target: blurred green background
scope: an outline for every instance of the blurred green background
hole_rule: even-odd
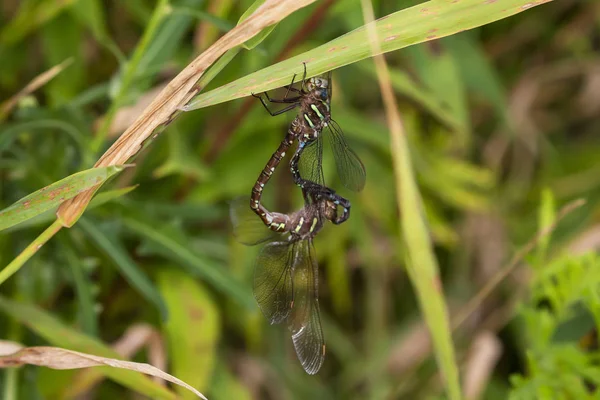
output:
[[[102,188],[103,196],[72,229],[63,229],[0,289],[0,338],[30,345],[53,345],[98,354],[112,345],[132,360],[157,364],[213,399],[406,399],[439,398],[445,392],[413,289],[405,271],[389,136],[373,61],[369,58],[334,71],[333,116],[367,169],[367,187],[359,194],[349,193],[338,184],[332,160],[325,157],[326,180],[352,201],[352,216],[343,226],[327,226],[314,241],[321,269],[320,302],[328,353],[319,375],[307,376],[297,362],[286,327],[270,326],[257,308],[251,290],[256,249],[237,244],[231,235],[228,204],[236,196],[248,195],[263,166],[279,144],[293,115],[271,118],[254,98],[245,98],[183,114],[134,159],[137,168],[123,171]],[[559,207],[581,197],[587,203],[568,215],[536,246],[456,330],[453,335],[464,396],[475,399],[595,398],[600,374],[595,325],[600,324],[600,261],[593,252],[599,245],[600,153],[600,3],[592,0],[558,0],[480,28],[387,54],[393,86],[397,95],[451,318],[461,313],[470,298],[505,267],[520,248],[553,221]],[[70,58],[70,64],[56,77],[0,115],[0,208],[5,208],[31,192],[93,165],[98,156],[127,128],[167,82],[226,31],[233,28],[251,0],[170,0],[165,14],[157,18],[156,7],[166,1],[4,0],[0,5],[0,100],[10,99],[37,75]],[[320,1],[288,16],[258,48],[242,50],[206,88],[213,89],[291,56],[305,52],[364,24],[359,0]],[[7,399],[57,399],[86,394],[99,399],[134,398],[135,385],[102,378],[107,370],[57,371],[30,366],[0,373],[0,394]],[[8,264],[52,222],[52,211],[0,233],[0,267]],[[274,176],[264,195],[268,207],[287,212],[301,206],[301,197],[284,165]],[[373,1],[377,18],[420,2]],[[194,396],[178,387],[171,389],[186,399]],[[107,132],[106,140],[93,142],[99,131]]]

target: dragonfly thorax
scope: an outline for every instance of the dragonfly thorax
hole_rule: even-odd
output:
[[[315,77],[309,79],[305,85],[306,91],[300,101],[300,114],[306,127],[318,132],[321,132],[328,124],[331,119],[330,108],[330,100],[329,81],[326,79]]]
[[[291,241],[313,239],[323,227],[326,220],[333,221],[337,218],[337,206],[331,201],[323,198],[315,203],[298,211],[291,215],[288,224]]]

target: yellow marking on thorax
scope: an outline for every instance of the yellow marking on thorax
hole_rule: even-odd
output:
[[[311,108],[318,116],[322,121],[324,118],[322,114],[321,114],[319,110],[316,106],[317,105],[311,104]]]
[[[311,226],[309,232],[312,233],[318,221],[319,220],[315,217],[314,219],[313,217],[313,221]]]
[[[302,217],[300,217],[300,220],[298,224],[294,230],[295,233],[298,233],[300,230],[304,222],[304,218]]]
[[[311,128],[314,128],[314,124],[313,123],[310,119],[307,114],[304,114],[304,117],[305,119],[308,123]]]

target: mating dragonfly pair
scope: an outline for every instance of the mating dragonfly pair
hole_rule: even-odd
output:
[[[331,72],[326,75],[306,79],[306,64],[304,74],[298,88],[294,86],[295,75],[290,84],[285,86],[286,92],[282,99],[271,98],[266,92],[256,96],[271,115],[275,116],[299,108],[298,112],[290,126],[285,137],[262,171],[252,190],[249,206],[246,199],[237,199],[232,203],[231,214],[235,236],[241,242],[248,245],[264,243],[256,262],[254,281],[254,294],[260,308],[271,324],[286,322],[292,333],[292,339],[298,357],[305,371],[310,374],[316,374],[323,363],[325,355],[325,341],[321,325],[318,298],[318,265],[312,240],[328,220],[336,225],[348,220],[350,213],[350,202],[325,185],[323,169],[323,136],[328,136],[333,151],[338,174],[344,186],[354,191],[360,191],[364,187],[366,175],[364,167],[357,155],[346,145],[341,128],[331,117],[331,99],[332,89]],[[268,211],[261,202],[263,190],[274,172],[294,142],[299,143],[290,161],[290,168],[294,182],[301,188],[304,200],[304,208],[289,214]],[[283,109],[273,112],[266,102],[285,105]]]

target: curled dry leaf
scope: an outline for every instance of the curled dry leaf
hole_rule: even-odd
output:
[[[205,71],[222,55],[228,50],[240,45],[259,33],[265,28],[280,21],[293,12],[315,1],[316,0],[267,0],[249,17],[223,36],[193,61],[172,80],[157,96],[135,121],[101,157],[96,163],[95,167],[122,164],[138,153],[147,139],[151,137],[153,133],[158,134],[158,129],[172,121],[175,117],[179,108],[183,106],[201,90],[196,84]],[[75,223],[99,186],[85,192],[66,202],[59,209],[57,214],[63,225],[69,227]]]
[[[186,388],[194,393],[199,397],[206,400],[206,397],[194,388],[181,380],[149,364],[126,361],[102,357],[55,347],[31,347],[23,348],[11,354],[5,353],[9,348],[18,349],[19,345],[15,343],[0,341],[0,353],[5,355],[0,356],[0,368],[15,367],[27,364],[42,366],[54,369],[73,369],[86,368],[98,366],[106,366],[125,369],[139,372],[163,379]]]
[[[161,369],[166,369],[167,365],[167,360],[163,340],[159,332],[153,326],[143,323],[133,325],[126,330],[122,337],[110,346],[123,358],[127,359],[131,358],[141,349],[146,347],[148,358],[151,364]],[[65,398],[79,398],[93,386],[102,381],[106,377],[98,370],[90,369],[86,369],[79,372],[74,378],[72,383],[63,394]],[[164,381],[159,377],[154,377],[154,380],[162,384]]]

